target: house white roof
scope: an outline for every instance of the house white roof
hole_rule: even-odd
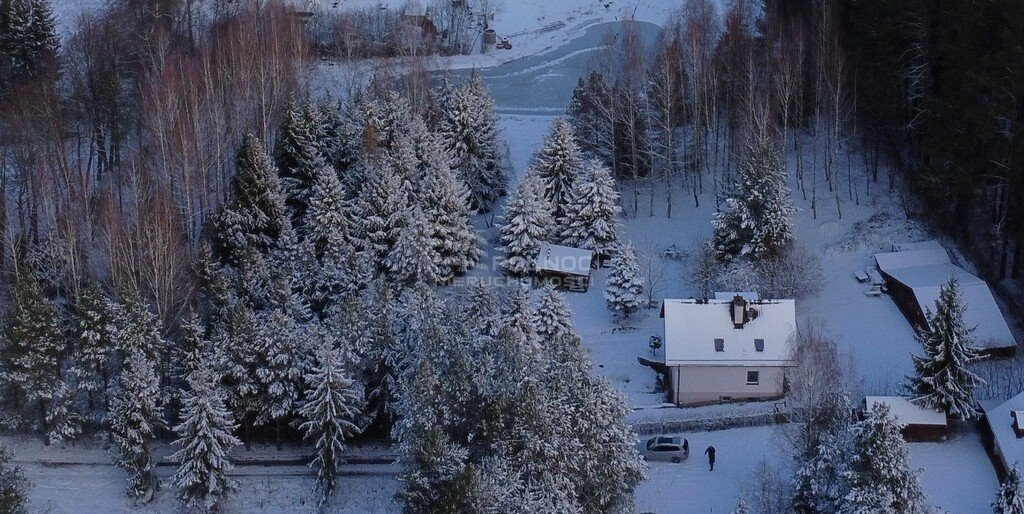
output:
[[[736,295],[740,296],[749,302],[755,302],[760,300],[759,294],[756,292],[714,292],[714,300],[723,300],[730,301],[734,299]]]
[[[585,276],[590,276],[593,252],[588,250],[552,244],[544,244],[541,249],[535,261],[535,268],[539,271],[552,271],[562,273]]]
[[[773,300],[748,303],[747,307],[757,310],[757,316],[746,323],[742,329],[734,328],[731,316],[731,302],[726,300],[665,299],[663,306],[665,333],[664,344],[667,366],[703,365],[708,366],[791,366],[795,365],[791,358],[791,343],[796,333],[795,300]],[[755,339],[764,339],[763,351],[755,351]],[[723,352],[716,351],[715,339],[723,339]]]
[[[984,348],[998,348],[1016,346],[1015,339],[987,284],[984,280],[951,263],[944,249],[929,246],[939,246],[936,241],[912,243],[921,249],[875,254],[879,269],[897,281],[912,289],[917,303],[922,313],[934,311],[941,287],[953,276],[957,279],[965,305],[964,322],[969,327],[973,327],[976,344]]]
[[[1012,467],[1016,462],[1024,467],[1024,439],[1017,438],[1013,425],[1013,412],[1024,410],[1024,393],[1021,393],[1001,403],[995,402],[982,402],[982,408],[993,435],[994,444],[1004,458],[1007,467]]]
[[[864,399],[868,409],[877,404],[884,404],[889,406],[891,415],[899,424],[907,425],[947,426],[947,420],[944,413],[923,407],[912,403],[909,398],[898,396],[869,396]]]

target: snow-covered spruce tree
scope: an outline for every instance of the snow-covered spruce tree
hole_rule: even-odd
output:
[[[9,61],[4,63],[0,70],[9,70],[10,78],[16,82],[43,76],[57,71],[59,64],[59,38],[56,31],[56,20],[49,0],[12,0],[3,4],[8,10],[4,33],[0,37],[0,46],[4,56]]]
[[[360,274],[358,258],[353,242],[355,238],[356,222],[352,218],[352,208],[333,169],[325,166],[317,173],[304,223],[305,237],[302,243],[303,265],[302,283],[314,311],[322,315],[332,310],[344,297],[358,289],[363,280]]]
[[[713,225],[714,232],[713,243],[720,257],[728,259],[741,256],[756,260],[777,256],[794,238],[793,215],[795,210],[790,199],[790,190],[786,184],[786,172],[779,158],[777,145],[769,138],[764,136],[755,138],[748,146],[739,170],[739,180],[729,188],[725,202],[725,209],[714,214]]]
[[[386,263],[390,277],[397,281],[408,285],[419,283],[433,284],[438,283],[442,275],[440,268],[441,257],[437,250],[431,222],[418,206],[408,212],[408,217],[395,244],[388,255]]]
[[[522,278],[531,276],[534,271],[535,261],[543,244],[548,240],[554,222],[550,209],[550,205],[543,196],[543,185],[532,170],[526,173],[507,202],[502,223],[499,228],[505,256],[501,263],[501,267],[504,274],[511,277]]]
[[[339,466],[342,462],[341,454],[345,448],[345,440],[360,432],[359,427],[353,422],[359,415],[364,403],[361,388],[348,375],[343,366],[343,358],[333,346],[333,337],[323,337],[322,347],[319,352],[317,366],[306,377],[308,388],[305,395],[306,400],[300,411],[303,421],[301,427],[307,439],[315,440],[315,457],[309,465],[318,471],[317,486],[321,493],[319,502],[322,506],[334,492]]]
[[[846,513],[865,513],[886,512],[909,514],[925,512],[925,497],[920,485],[917,472],[911,469],[908,450],[905,446],[900,427],[890,415],[888,406],[876,402],[867,414],[866,419],[856,424],[853,429],[853,457],[846,475],[850,488],[840,511]]]
[[[419,149],[421,162],[420,201],[424,214],[431,223],[435,247],[440,257],[438,264],[438,282],[445,283],[474,267],[479,261],[481,253],[480,247],[481,241],[472,224],[469,209],[469,194],[464,183],[455,174],[449,166],[449,156],[438,139],[428,133],[420,142]]]
[[[407,218],[407,211],[411,197],[408,183],[398,175],[386,169],[380,169],[375,171],[363,187],[356,204],[356,219],[361,220],[358,232],[362,247],[370,260],[384,267],[388,255],[397,240]]]
[[[502,166],[497,126],[493,100],[478,73],[474,69],[468,82],[459,88],[449,89],[442,104],[440,133],[453,158],[453,167],[468,187],[471,194],[472,208],[480,212],[489,212],[496,201],[505,192],[507,177]]]
[[[256,330],[251,359],[255,361],[254,375],[259,388],[256,399],[256,425],[272,423],[275,429],[277,446],[281,448],[283,427],[298,411],[304,386],[303,378],[309,367],[307,327],[300,323],[289,309],[279,307],[258,314]]]
[[[995,501],[992,505],[994,514],[1024,514],[1024,492],[1021,488],[1021,481],[1019,472],[1015,464],[1009,471],[1006,477],[1001,484]]]
[[[303,219],[308,205],[314,179],[321,167],[328,166],[321,147],[323,128],[318,108],[311,102],[307,102],[301,107],[290,101],[285,110],[284,118],[278,132],[274,150],[274,158],[286,196],[292,219],[296,224]]]
[[[570,124],[562,118],[556,118],[534,163],[533,168],[544,187],[543,194],[551,209],[556,222],[563,226],[563,217],[571,202],[571,191],[577,176],[583,167],[582,155],[573,130]]]
[[[218,501],[234,488],[226,473],[233,467],[228,456],[232,448],[242,443],[232,434],[237,427],[230,412],[226,406],[219,375],[205,362],[188,377],[188,389],[184,396],[184,419],[174,430],[178,437],[174,444],[182,447],[169,458],[180,464],[172,480],[180,490],[180,497],[187,507],[198,507],[205,511],[215,510]]]
[[[44,295],[42,288],[31,271],[25,270],[19,274],[4,334],[3,377],[9,393],[13,395],[18,406],[35,414],[35,426],[47,444],[73,438],[79,431],[76,415],[70,411],[71,394],[61,375],[61,366],[66,346],[63,330],[56,309]]]
[[[382,277],[378,276],[362,294],[362,303],[368,307],[360,314],[365,323],[365,330],[361,333],[365,346],[362,366],[363,374],[362,380],[365,384],[366,414],[371,423],[389,432],[397,416],[396,410],[398,394],[397,378],[400,355],[397,349],[396,338],[393,328],[396,321],[394,293]]]
[[[934,314],[930,310],[926,314],[928,326],[919,333],[918,338],[926,351],[923,357],[913,356],[916,374],[910,378],[910,390],[915,397],[913,401],[922,406],[940,411],[955,419],[972,419],[978,416],[974,406],[973,390],[984,382],[969,370],[969,366],[980,358],[979,349],[973,346],[973,328],[968,328],[963,321],[965,307],[955,278],[951,278],[940,290]]]
[[[569,246],[592,250],[599,256],[609,256],[619,239],[619,217],[621,213],[618,194],[610,171],[607,167],[595,160],[590,160],[581,170],[573,184],[569,197],[569,203],[565,208],[564,216],[559,222],[562,244]]]
[[[291,231],[290,223],[286,210],[284,197],[276,168],[260,142],[253,134],[246,134],[236,159],[236,173],[233,180],[234,198],[226,204],[215,220],[216,240],[221,259],[228,264],[237,265],[244,252],[266,253],[279,246],[282,236]]]
[[[210,354],[212,350],[206,336],[206,331],[200,319],[194,311],[190,311],[182,323],[180,328],[181,334],[178,343],[173,349],[174,371],[173,376],[183,384],[187,385],[189,376],[200,369]]]
[[[162,410],[160,386],[156,362],[141,348],[130,348],[126,352],[117,390],[113,394],[108,418],[112,442],[111,451],[115,464],[128,472],[128,493],[132,496],[145,498],[152,495],[159,483],[155,473],[151,444],[162,423]]]
[[[345,126],[339,103],[329,96],[317,105],[318,115],[320,122],[319,144],[322,155],[328,165],[340,173],[344,169],[338,165],[343,142]]]
[[[25,477],[23,470],[18,466],[12,464],[13,457],[6,447],[0,445],[0,512],[15,514],[27,514],[28,494],[31,484]]]
[[[136,350],[142,352],[150,359],[158,363],[166,347],[166,343],[161,335],[162,325],[157,317],[136,291],[126,291],[123,295],[120,303],[110,302],[108,308],[112,314],[111,329],[112,340],[116,349],[126,354]]]
[[[106,407],[106,392],[108,388],[111,354],[114,350],[110,324],[112,320],[108,307],[108,300],[97,284],[90,284],[83,288],[73,302],[71,308],[71,326],[74,349],[70,374],[75,377],[78,390],[86,393],[90,410],[94,409],[98,404]]]
[[[612,269],[607,280],[606,290],[604,294],[608,308],[616,315],[628,318],[642,307],[644,296],[644,282],[640,275],[640,271],[633,245],[630,243],[621,247],[612,259]]]

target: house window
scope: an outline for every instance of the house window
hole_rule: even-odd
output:
[[[759,371],[747,371],[747,376],[746,381],[747,385],[759,385]]]
[[[718,352],[724,352],[724,339],[719,338],[715,338],[717,339],[714,339],[715,351]]]
[[[764,339],[754,339],[754,344],[756,353],[757,352],[763,352],[764,350]]]

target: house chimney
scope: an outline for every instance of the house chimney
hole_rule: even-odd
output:
[[[747,302],[741,295],[736,295],[730,304],[731,312],[731,316],[735,329],[742,329],[748,320],[748,313],[746,308]]]
[[[1016,437],[1020,438],[1024,437],[1024,427],[1022,427],[1022,423],[1024,423],[1024,411],[1012,411],[1011,415],[1013,419],[1013,427]]]

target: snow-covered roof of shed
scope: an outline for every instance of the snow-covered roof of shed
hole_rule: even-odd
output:
[[[983,281],[974,283],[960,283],[961,296],[965,304],[964,323],[969,328],[974,328],[973,334],[976,344],[983,348],[999,348],[1015,346],[1016,342],[1014,336],[1001,312],[995,299],[987,285]],[[914,296],[924,312],[925,306],[933,312],[941,290],[940,286],[913,287]]]
[[[729,366],[794,366],[791,356],[791,343],[796,333],[795,300],[774,300],[748,303],[747,307],[757,310],[757,317],[748,321],[741,330],[734,327],[730,309],[731,302],[726,300],[665,299],[663,306],[665,334],[664,343],[667,366],[688,365]],[[755,339],[764,339],[763,351],[756,351]],[[715,339],[723,339],[723,352],[716,351]]]
[[[869,396],[865,398],[865,403],[868,409],[877,404],[884,404],[889,406],[891,416],[900,424],[905,425],[947,426],[947,420],[944,413],[917,405],[911,402],[909,398],[900,396]]]
[[[951,263],[945,251],[940,247],[878,254],[874,255],[879,268],[893,279],[910,288],[922,313],[934,310],[942,286],[951,278],[957,279],[965,306],[964,319],[966,326],[975,328],[974,333],[976,344],[984,348],[1000,348],[1016,346],[1016,341],[990,289],[984,280]],[[926,245],[930,242],[924,242],[917,245]]]
[[[590,276],[593,252],[589,250],[551,244],[544,244],[541,249],[535,261],[535,266],[538,271],[551,271],[575,275]]]
[[[1016,463],[1024,466],[1024,439],[1018,438],[1013,427],[1013,412],[1024,410],[1024,392],[1023,392],[1001,403],[993,402],[982,402],[981,405],[992,433],[995,445],[1003,456],[1007,465],[1012,466]]]
[[[721,300],[732,301],[737,295],[749,302],[755,302],[760,300],[759,294],[756,292],[714,292],[714,300]]]
[[[933,239],[924,241],[903,243],[899,243],[892,245],[892,252],[901,252],[917,250],[936,249],[944,249],[938,241]]]
[[[929,248],[905,251],[899,251],[875,254],[875,259],[880,270],[888,274],[892,274],[896,270],[915,267],[934,265],[947,265],[951,263],[945,250],[941,248]]]

